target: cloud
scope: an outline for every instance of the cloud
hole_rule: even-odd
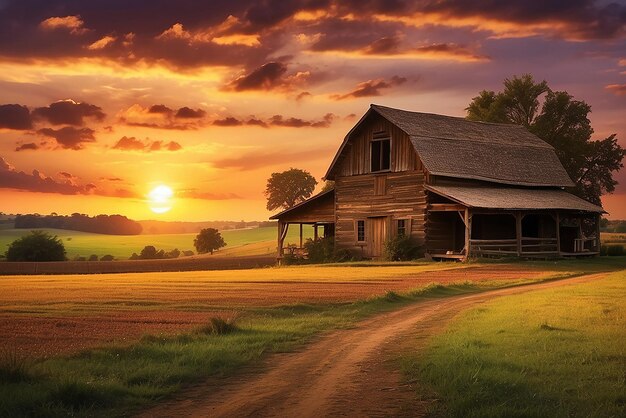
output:
[[[90,44],[87,48],[89,50],[99,50],[105,48],[111,44],[116,41],[117,38],[112,36],[105,36]]]
[[[272,126],[289,127],[295,127],[297,128],[302,127],[325,128],[330,126],[332,122],[336,117],[333,113],[327,113],[322,119],[318,120],[306,120],[294,117],[286,118],[281,115],[275,115],[268,120],[268,125]]]
[[[311,77],[311,71],[299,71],[293,74],[287,75],[287,67],[286,63],[274,61],[275,62],[269,62],[255,69],[247,74],[241,75],[226,85],[226,90],[239,91],[253,91],[257,90],[268,91],[274,90],[283,91],[288,91],[293,89],[298,86],[305,85]]]
[[[37,150],[41,147],[35,143],[30,142],[32,143],[28,143],[18,144],[18,145],[15,149],[16,152],[28,150]]]
[[[317,159],[330,158],[334,149],[319,148],[319,149],[296,151],[286,151],[266,152],[261,150],[247,153],[231,157],[217,159],[211,162],[214,167],[220,169],[233,169],[241,171],[249,171],[267,167],[293,164],[296,162],[306,162]]]
[[[358,84],[354,90],[344,94],[334,94],[330,95],[330,98],[337,101],[354,98],[378,96],[382,95],[381,90],[387,89],[404,84],[407,80],[405,77],[394,76],[388,80],[381,79],[369,80]]]
[[[205,117],[207,113],[200,108],[195,110],[189,107],[182,107],[175,111],[167,106],[161,104],[151,106],[147,108],[137,104],[135,104],[117,114],[120,123],[131,126],[144,127],[158,129],[185,130],[194,130],[206,125]]]
[[[242,199],[242,197],[236,194],[232,193],[222,193],[202,192],[195,189],[184,189],[182,190],[177,190],[176,193],[177,197],[184,198],[192,199],[213,200],[223,200]]]
[[[70,15],[72,16],[58,17],[51,17],[42,21],[39,26],[45,30],[55,30],[60,29],[69,31],[72,35],[79,35],[83,34],[88,31],[84,27],[84,23],[80,16],[76,15]]]
[[[29,109],[25,106],[17,104],[6,104],[4,105],[0,105],[0,129],[27,130],[32,128],[32,122]]]
[[[80,150],[83,149],[85,143],[95,142],[94,130],[89,128],[77,128],[69,126],[71,127],[64,127],[59,129],[47,128],[38,129],[37,133],[48,138],[54,139],[57,145],[64,149]]]
[[[239,126],[243,125],[243,121],[233,117],[227,117],[213,121],[213,125],[226,127]]]
[[[170,151],[177,151],[183,148],[178,142],[172,141],[165,143],[162,141],[151,141],[147,138],[145,142],[133,137],[124,136],[118,140],[112,148],[114,149],[126,151],[137,151],[148,152],[165,150]]]
[[[176,118],[191,119],[198,119],[203,117],[207,114],[206,113],[205,111],[201,109],[197,109],[195,110],[188,107],[183,107],[179,109],[178,110],[175,115]]]
[[[626,96],[626,84],[612,84],[605,86],[605,89],[618,96]]]
[[[30,174],[23,171],[19,171],[2,157],[0,157],[0,188],[46,193],[50,193],[66,195],[89,195],[94,194],[102,196],[123,197],[138,197],[135,193],[122,189],[113,190],[101,189],[93,183],[89,183],[82,185],[78,183],[79,178],[67,172],[59,172],[60,181],[48,176],[35,168]]]
[[[32,113],[34,118],[43,119],[54,125],[59,125],[64,124],[78,126],[84,125],[84,118],[92,118],[98,121],[103,121],[106,116],[100,107],[86,103],[76,102],[68,99],[55,102],[46,107],[35,108]]]

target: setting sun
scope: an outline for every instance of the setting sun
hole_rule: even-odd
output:
[[[172,208],[171,200],[173,193],[172,189],[165,185],[159,185],[151,190],[148,195],[148,200],[149,206],[151,211],[155,213],[160,214],[168,212]]]

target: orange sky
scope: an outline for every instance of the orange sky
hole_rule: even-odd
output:
[[[293,167],[309,170],[319,181],[345,134],[372,103],[461,117],[470,99],[483,89],[500,89],[504,78],[529,72],[556,90],[564,90],[591,105],[596,140],[615,132],[626,147],[626,17],[626,6],[602,1],[548,2],[530,7],[527,1],[499,2],[488,7],[450,0],[438,2],[313,1],[215,2],[201,6],[192,1],[135,3],[129,8],[124,2],[39,0],[32,2],[7,1],[0,9],[0,209],[4,213],[119,213],[135,219],[191,220],[263,220],[268,217],[263,192],[269,174]],[[161,183],[175,190],[170,212],[158,215],[150,210],[147,193]],[[626,173],[621,172],[617,193],[603,200],[612,218],[626,218]]]

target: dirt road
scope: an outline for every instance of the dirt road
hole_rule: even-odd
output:
[[[419,348],[431,336],[441,332],[447,322],[460,312],[497,297],[586,282],[601,278],[605,274],[594,274],[579,277],[497,290],[476,294],[459,296],[413,304],[395,311],[378,315],[360,323],[352,329],[336,331],[328,334],[297,352],[270,356],[260,370],[251,370],[234,377],[216,381],[191,388],[174,399],[144,413],[144,417],[289,417],[366,416],[370,417],[389,416],[423,416],[426,405],[416,398],[414,388],[407,384],[402,384],[400,375],[388,361],[410,337],[412,349]]]

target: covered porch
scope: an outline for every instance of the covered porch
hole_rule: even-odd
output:
[[[304,245],[304,225],[310,225],[313,229],[313,239],[316,240],[320,238],[334,236],[335,230],[335,219],[334,212],[335,194],[333,189],[328,191],[323,192],[280,213],[269,218],[278,221],[277,250],[277,257],[279,263],[286,254],[302,256],[306,256]],[[285,246],[285,240],[289,231],[290,226],[296,226],[299,231],[299,240],[297,245]]]
[[[546,258],[572,256],[593,256],[600,253],[599,229],[601,208],[559,189],[536,189],[446,186],[426,186],[430,193],[427,217],[426,243],[428,254],[435,259],[465,259],[471,256],[509,256]]]

